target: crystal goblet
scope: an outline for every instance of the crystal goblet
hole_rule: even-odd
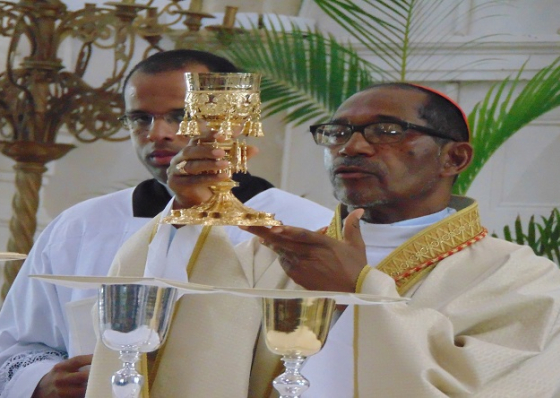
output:
[[[303,392],[309,388],[310,382],[299,372],[306,358],[319,352],[322,348],[327,338],[336,302],[330,298],[263,298],[263,323],[267,347],[271,352],[281,355],[285,368],[285,372],[273,380],[273,386],[280,394],[280,398],[299,398]]]
[[[138,398],[144,382],[144,378],[136,369],[135,365],[138,361],[141,353],[154,351],[159,348],[165,339],[170,324],[177,292],[175,288],[165,288],[153,286],[132,284],[116,284],[112,285],[102,285],[99,290],[99,318],[101,339],[108,348],[119,352],[123,367],[114,374],[111,379],[114,398]]]

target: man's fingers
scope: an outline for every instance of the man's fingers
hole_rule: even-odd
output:
[[[344,222],[343,231],[343,236],[345,241],[355,246],[360,246],[360,247],[364,245],[359,223],[360,219],[364,213],[364,209],[357,209],[348,214]]]
[[[226,151],[221,147],[215,146],[210,142],[204,142],[199,145],[185,147],[182,151],[173,158],[170,164],[168,171],[168,176],[195,176],[207,174],[218,174],[226,172],[231,165],[229,161],[225,160],[226,156]],[[248,160],[258,153],[258,148],[254,146],[247,146],[246,156]]]
[[[81,355],[73,357],[58,363],[53,368],[70,372],[78,371],[83,366],[91,365],[93,354],[89,354],[87,355]]]
[[[174,175],[179,177],[184,176],[192,176],[209,175],[226,174],[227,170],[229,166],[229,162],[225,160],[203,160],[190,159],[186,160],[183,160],[170,167],[168,171],[169,176]]]
[[[276,242],[281,243],[295,242],[301,244],[318,244],[326,242],[329,238],[319,233],[302,228],[286,226],[275,226],[270,228],[264,227],[239,227],[267,241],[272,243]]]
[[[78,387],[87,384],[89,376],[89,371],[81,371],[79,372],[67,373],[60,381],[64,386],[66,388],[70,388],[74,386]]]
[[[175,165],[183,161],[215,161],[223,159],[225,157],[226,153],[224,149],[219,147],[215,147],[210,144],[203,144],[205,145],[192,146],[188,146],[182,149],[174,158],[171,163],[171,166]]]

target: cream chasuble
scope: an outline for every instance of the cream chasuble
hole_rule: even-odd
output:
[[[557,372],[560,361],[560,273],[556,264],[533,253],[529,248],[487,236],[480,224],[476,203],[468,198],[454,197],[450,205],[458,212],[426,229],[402,245],[383,261],[377,268],[367,267],[358,280],[357,291],[386,296],[411,295],[411,302],[387,305],[355,307],[353,331],[353,366],[354,388],[350,397],[333,387],[326,395],[303,395],[312,398],[365,398],[376,397],[409,398],[468,397],[495,398],[558,398],[560,383]],[[338,232],[341,223],[339,219],[330,231]],[[320,377],[315,377],[310,383],[321,383]]]
[[[185,295],[179,300],[166,343],[157,356],[155,368],[148,372],[157,375],[150,382],[151,390],[143,389],[144,397],[158,398],[185,397],[263,397],[270,390],[269,385],[278,364],[278,356],[269,353],[261,342],[256,342],[260,332],[262,311],[261,300],[227,295]],[[297,288],[287,277],[279,265],[273,262],[274,252],[260,250],[256,257],[249,255],[238,255],[221,228],[214,227],[203,230],[189,264],[189,281],[216,286],[278,288]],[[148,245],[158,220],[154,220],[136,234],[121,248],[112,266],[111,275],[143,276]],[[98,342],[94,356],[86,398],[111,396],[110,376],[121,366],[116,352],[107,349],[102,343]],[[250,245],[260,246],[256,240],[240,244],[241,252],[249,254],[255,250]],[[257,356],[251,375],[254,351]],[[258,263],[263,264],[261,268],[253,266]]]

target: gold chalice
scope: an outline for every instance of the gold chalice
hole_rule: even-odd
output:
[[[279,393],[281,398],[299,398],[303,392],[309,388],[310,382],[299,372],[306,358],[319,352],[322,348],[326,340],[335,306],[335,300],[331,298],[263,298],[263,311],[264,315],[263,324],[267,347],[271,352],[281,355],[285,368],[285,372],[273,380],[273,386]]]
[[[209,201],[188,209],[173,210],[170,216],[164,218],[163,222],[174,224],[181,224],[266,226],[281,225],[279,221],[275,220],[273,214],[257,211],[245,206],[232,194],[231,189],[238,185],[231,177],[233,173],[247,172],[247,157],[246,144],[233,137],[239,131],[241,136],[262,137],[263,133],[260,118],[260,75],[248,73],[185,73],[186,88],[185,107],[185,119],[181,124],[178,134],[194,137],[200,136],[199,122],[205,122],[210,129],[218,132],[224,139],[219,142],[200,142],[200,145],[210,145],[224,149],[230,165],[227,170],[229,180],[217,183],[211,187],[213,194]]]

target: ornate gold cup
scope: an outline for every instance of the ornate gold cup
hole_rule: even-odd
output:
[[[266,226],[281,225],[279,221],[275,220],[273,214],[257,211],[245,206],[232,194],[231,189],[238,185],[231,177],[233,173],[247,172],[247,158],[246,143],[238,140],[235,134],[240,132],[240,136],[262,137],[263,133],[260,118],[260,75],[248,73],[185,73],[186,88],[185,107],[185,119],[181,124],[178,134],[193,137],[200,136],[200,122],[206,123],[207,127],[219,133],[225,140],[211,143],[201,141],[200,145],[210,145],[224,149],[230,165],[227,170],[229,180],[218,183],[211,187],[213,195],[208,202],[186,209],[173,210],[170,216],[164,218],[163,222],[174,224],[181,224]]]

